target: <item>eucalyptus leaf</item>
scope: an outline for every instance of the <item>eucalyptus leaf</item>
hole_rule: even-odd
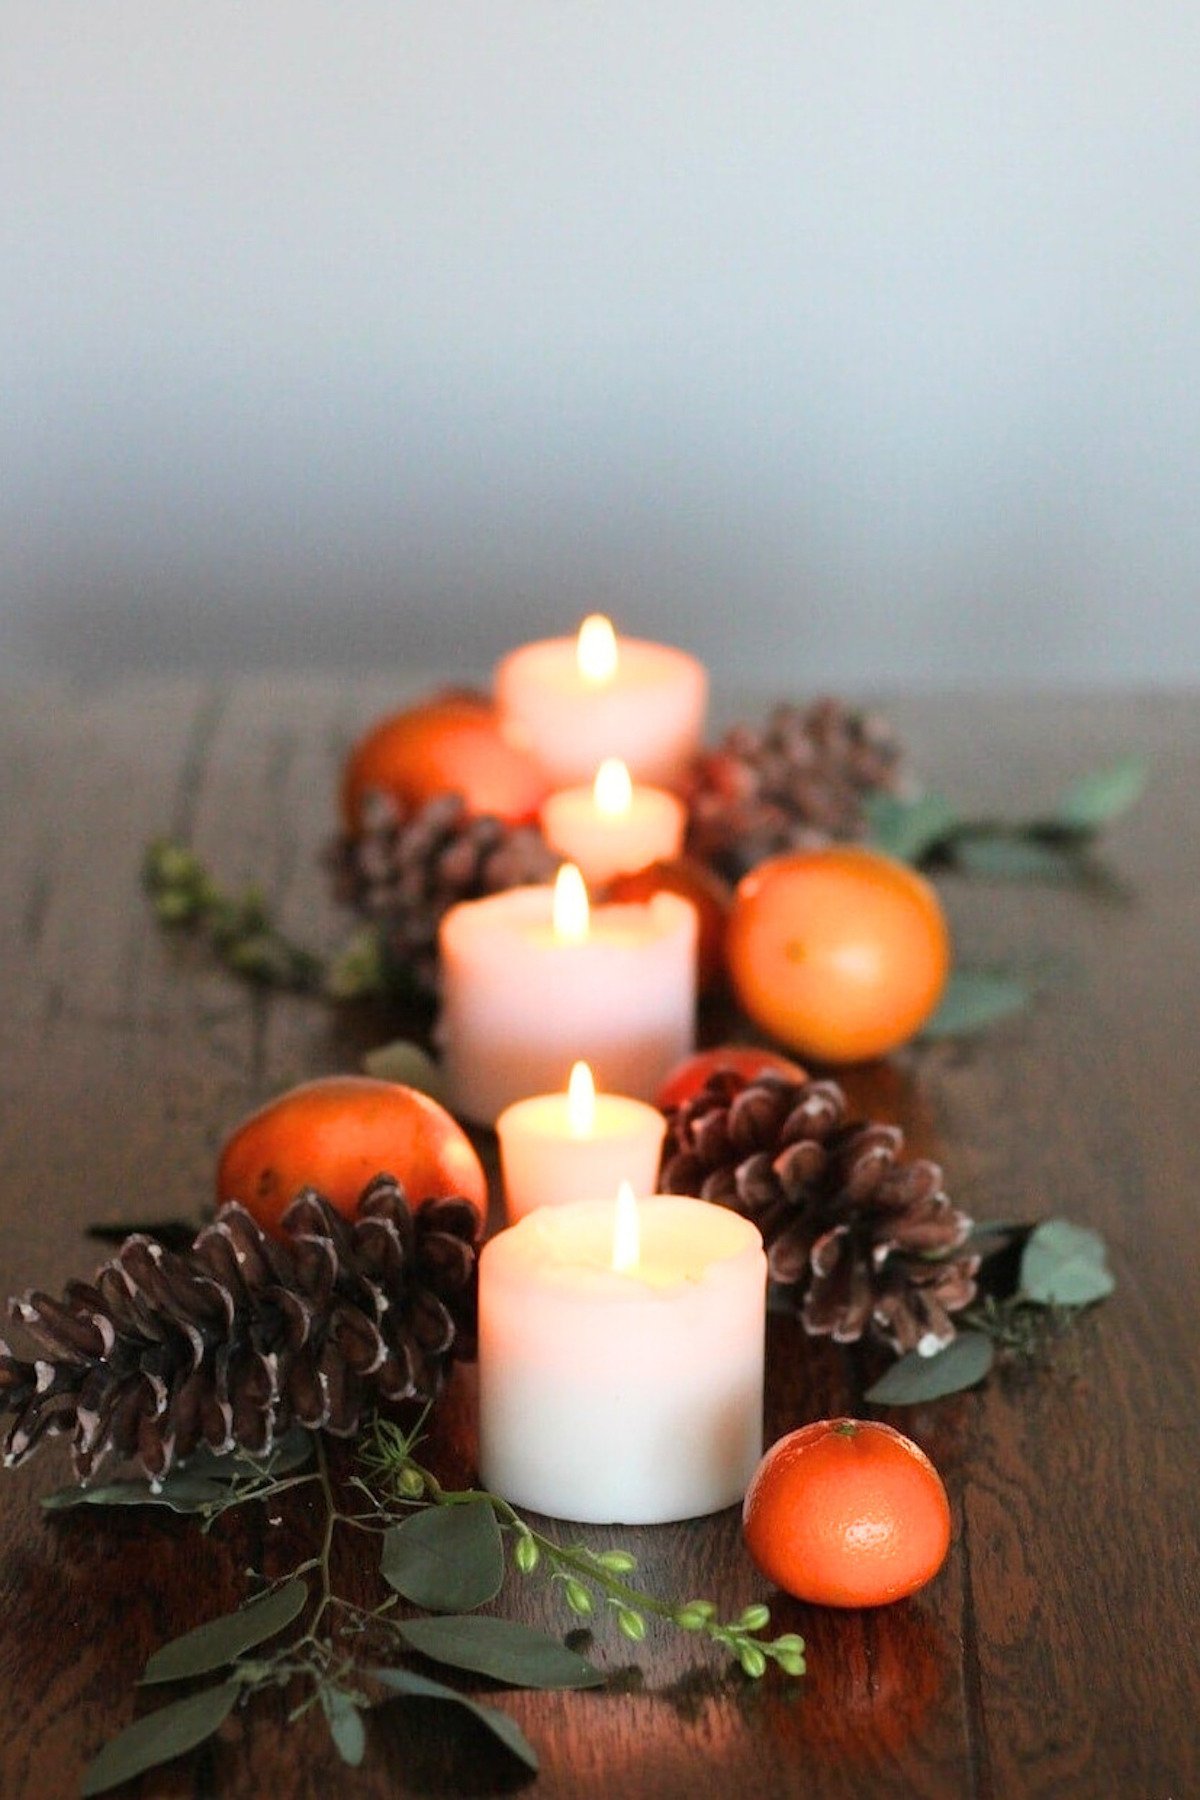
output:
[[[435,1506],[420,1510],[384,1534],[380,1572],[391,1587],[412,1603],[437,1611],[452,1612],[470,1611],[496,1596],[504,1576],[504,1553],[494,1511],[489,1501],[480,1500],[452,1506]]]
[[[332,1739],[342,1761],[352,1768],[360,1766],[366,1750],[366,1733],[361,1711],[349,1695],[340,1690],[323,1685],[320,1690],[320,1698]]]
[[[1089,774],[1072,783],[1060,797],[1048,822],[1061,829],[1084,834],[1094,833],[1129,810],[1144,792],[1148,776],[1148,765],[1143,757],[1129,756]]]
[[[878,1405],[907,1405],[924,1403],[977,1385],[988,1374],[994,1359],[993,1341],[981,1332],[966,1330],[958,1333],[946,1348],[932,1356],[923,1356],[914,1350],[901,1358],[864,1395],[865,1400]]]
[[[882,793],[871,796],[866,802],[868,841],[874,848],[903,861],[917,863],[953,831],[959,821],[959,815],[950,801],[938,793],[929,792],[910,802]]]
[[[362,1059],[362,1066],[365,1073],[375,1078],[400,1083],[416,1090],[444,1105],[447,1099],[447,1089],[444,1074],[439,1066],[422,1046],[409,1040],[396,1040],[368,1052]]]
[[[254,1479],[264,1476],[275,1478],[298,1472],[314,1460],[314,1434],[302,1427],[292,1427],[266,1456],[254,1457],[240,1450],[218,1454],[202,1443],[179,1467],[190,1476],[201,1476],[230,1483]]]
[[[1062,882],[1083,879],[1087,872],[1078,855],[1065,849],[1041,842],[1036,837],[1019,832],[1005,833],[966,832],[953,841],[954,864],[969,873],[988,878]]]
[[[141,1682],[147,1685],[189,1678],[229,1665],[246,1650],[276,1635],[301,1614],[308,1598],[308,1587],[302,1579],[293,1579],[273,1592],[251,1601],[236,1611],[207,1622],[160,1648],[148,1661]]]
[[[397,1621],[396,1630],[411,1647],[433,1660],[517,1686],[547,1689],[580,1688],[603,1684],[604,1674],[555,1637],[510,1620],[474,1615],[460,1615]]]
[[[536,1773],[539,1767],[538,1756],[514,1719],[499,1709],[481,1704],[444,1685],[406,1669],[377,1667],[368,1671],[374,1678],[399,1695],[450,1702],[462,1708],[473,1716],[530,1770]]]
[[[237,1682],[229,1682],[176,1701],[139,1719],[101,1750],[85,1770],[81,1794],[86,1797],[102,1793],[195,1748],[216,1732],[232,1710],[240,1690]]]
[[[41,1504],[45,1511],[66,1510],[81,1506],[160,1506],[178,1513],[191,1514],[228,1499],[228,1483],[181,1471],[165,1479],[157,1490],[149,1481],[137,1480],[121,1481],[93,1486],[73,1486],[56,1491],[42,1499]]]
[[[1020,1291],[1023,1298],[1040,1305],[1084,1306],[1105,1297],[1113,1291],[1116,1282],[1107,1266],[1104,1240],[1094,1231],[1060,1218],[1041,1223],[1032,1233],[1022,1255],[1020,1275]]]
[[[922,1042],[973,1034],[1026,1008],[1032,997],[1027,984],[1016,977],[999,971],[956,969],[951,974],[938,1007],[919,1033]]]

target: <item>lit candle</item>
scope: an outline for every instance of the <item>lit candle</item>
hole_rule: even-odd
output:
[[[621,757],[637,780],[670,788],[679,786],[702,737],[707,696],[707,674],[701,662],[677,648],[615,635],[609,620],[597,614],[584,621],[577,636],[543,640],[518,648],[503,659],[495,671],[495,693],[500,710],[558,787],[588,781],[605,757]]]
[[[579,871],[568,863],[560,870],[554,886],[518,888],[451,908],[438,931],[442,1005],[439,1032],[452,1109],[475,1122],[490,1123],[513,1101],[554,1091],[575,1058],[587,1058],[599,1086],[607,1092],[649,1101],[667,1073],[693,1047],[697,916],[691,904],[670,893],[659,893],[646,903],[591,907]]]
[[[666,1126],[665,1116],[654,1106],[626,1096],[596,1093],[590,1066],[582,1060],[572,1068],[567,1091],[523,1099],[506,1108],[495,1121],[509,1222],[540,1206],[561,1204],[614,1191],[623,1180],[640,1196],[654,1191]]]
[[[637,1202],[628,1195],[617,1209],[610,1199],[540,1209],[492,1239],[482,1251],[479,1275],[480,1460],[484,1483],[515,1504],[565,1519],[603,1523],[654,1523],[703,1515],[738,1502],[761,1456],[766,1264],[759,1230],[730,1210],[697,1200],[660,1196]]]
[[[548,797],[541,810],[541,830],[552,849],[574,861],[588,881],[599,885],[616,875],[640,870],[653,862],[677,857],[682,847],[687,816],[681,801],[663,789],[632,783],[626,764],[616,757],[603,761],[591,786],[566,788]]]

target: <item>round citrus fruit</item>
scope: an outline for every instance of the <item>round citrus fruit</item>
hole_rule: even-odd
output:
[[[657,861],[636,872],[616,875],[607,886],[607,898],[618,902],[645,901],[660,892],[673,893],[689,901],[698,915],[697,971],[699,991],[708,992],[723,979],[725,968],[724,937],[733,896],[731,888],[704,865],[690,858],[680,858]]]
[[[363,1188],[380,1172],[396,1177],[412,1204],[430,1196],[463,1195],[485,1216],[487,1208],[487,1184],[482,1165],[468,1138],[448,1112],[427,1096],[401,1084],[363,1076],[346,1075],[317,1079],[293,1088],[241,1122],[223,1144],[218,1160],[217,1201],[239,1200],[264,1228],[273,1229],[298,1191],[307,1186],[316,1187],[343,1215],[352,1216]]]
[[[943,992],[950,965],[950,937],[941,905],[932,886],[905,864],[858,846],[796,852],[764,862],[739,883],[726,936],[726,954],[735,995],[750,1018],[790,1049],[829,1063],[853,1062],[883,1055],[907,1041],[933,1013]]]
[[[371,791],[385,793],[404,807],[419,805],[443,792],[459,792],[473,814],[490,814],[514,823],[533,819],[548,789],[547,777],[532,754],[515,741],[490,702],[455,693],[434,698],[380,720],[367,731],[350,752],[343,771],[341,799],[344,824],[351,834],[360,828],[363,797]]]
[[[690,1054],[672,1069],[655,1095],[655,1105],[664,1112],[682,1105],[698,1093],[713,1074],[729,1072],[751,1082],[764,1074],[778,1075],[787,1081],[797,1082],[806,1080],[806,1071],[797,1063],[773,1051],[753,1046],[728,1044]]]
[[[799,1599],[832,1606],[861,1607],[886,1604],[915,1592],[936,1574],[947,1554],[951,1529],[950,1508],[942,1480],[923,1450],[890,1426],[876,1422],[836,1419],[815,1422],[785,1435],[768,1450],[750,1482],[743,1506],[743,1535],[751,1558],[767,1578]]]

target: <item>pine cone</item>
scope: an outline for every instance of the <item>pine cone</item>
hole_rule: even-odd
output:
[[[929,1354],[955,1336],[950,1316],[973,1299],[979,1257],[959,1254],[973,1223],[944,1196],[939,1165],[922,1158],[902,1164],[903,1134],[897,1127],[849,1119],[846,1095],[834,1080],[792,1082],[769,1073],[749,1082],[731,1071],[721,1071],[669,1117],[661,1181],[664,1192],[689,1194],[725,1204],[757,1223],[764,1236],[771,1279],[794,1289],[804,1327],[812,1335],[830,1334],[836,1342],[856,1342],[868,1328],[901,1353],[917,1347]]]
[[[419,986],[432,993],[436,986],[438,926],[445,913],[459,901],[480,898],[512,887],[546,882],[560,863],[535,825],[516,826],[490,815],[470,816],[461,795],[440,794],[409,814],[403,814],[391,796],[376,792],[365,796],[362,810],[363,826],[357,837],[343,836],[333,845],[330,856],[337,896],[380,924],[390,958],[411,972]]]
[[[239,1203],[226,1204],[184,1253],[171,1252],[143,1234],[131,1235],[91,1282],[70,1281],[61,1302],[35,1291],[9,1307],[42,1354],[36,1361],[21,1360],[0,1343],[0,1408],[16,1414],[5,1444],[6,1465],[18,1465],[49,1435],[71,1432],[76,1475],[86,1481],[106,1454],[136,1461],[155,1480],[205,1442],[217,1454],[239,1449],[261,1456],[293,1425],[351,1436],[366,1409],[380,1401],[434,1398],[453,1354],[469,1350],[473,1339],[478,1215],[465,1198],[428,1198],[412,1213],[393,1178],[380,1174],[362,1191],[353,1221],[345,1219],[315,1190],[302,1190],[281,1220],[282,1239],[269,1237]]]
[[[735,726],[714,750],[702,752],[693,763],[686,797],[689,809],[688,850],[734,881],[769,855],[862,836],[865,828],[864,798],[875,791],[896,789],[901,781],[900,747],[888,724],[876,715],[854,711],[836,699],[824,698],[805,708],[786,704],[775,707],[762,727]]]

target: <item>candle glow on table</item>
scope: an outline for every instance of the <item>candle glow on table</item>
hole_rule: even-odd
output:
[[[555,1092],[573,1061],[585,1057],[603,1091],[649,1101],[671,1068],[692,1049],[695,1023],[697,913],[689,901],[661,892],[647,902],[590,907],[580,873],[568,863],[560,870],[555,886],[517,888],[453,907],[439,928],[442,1004],[439,1032],[451,1107],[475,1122],[493,1123],[502,1110],[519,1099]]]
[[[608,620],[597,614],[584,621],[578,636],[542,640],[519,648],[502,659],[495,671],[495,697],[502,713],[559,787],[588,782],[604,758],[621,757],[637,781],[669,788],[679,787],[703,734],[708,684],[706,670],[698,660],[678,648],[615,635]]]
[[[479,1267],[480,1458],[483,1483],[513,1503],[565,1519],[602,1523],[653,1523],[704,1515],[739,1501],[761,1455],[766,1261],[758,1229],[725,1207],[687,1198],[656,1196],[637,1202],[629,1195],[620,1221],[613,1200],[591,1200],[535,1211],[485,1245]]]
[[[561,1204],[610,1192],[624,1182],[636,1196],[653,1193],[667,1121],[657,1108],[624,1095],[597,1094],[589,1065],[581,1060],[572,1069],[567,1091],[525,1098],[504,1109],[496,1121],[508,1219],[513,1223],[538,1206]]]
[[[592,786],[566,788],[548,797],[540,812],[542,831],[551,848],[573,860],[590,883],[601,884],[616,875],[640,870],[653,862],[677,857],[682,847],[687,815],[681,800],[663,789],[632,783],[628,769],[619,758],[608,758],[599,766]]]

